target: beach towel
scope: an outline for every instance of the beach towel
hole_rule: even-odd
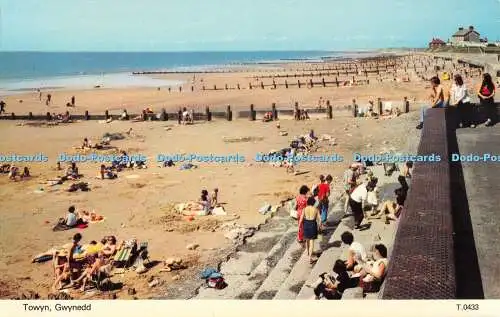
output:
[[[53,228],[52,230],[55,232],[60,231],[64,231],[72,229],[74,227],[67,226],[66,224],[62,223],[57,223]]]

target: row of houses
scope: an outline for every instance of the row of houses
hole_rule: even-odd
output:
[[[449,45],[454,46],[485,46],[488,42],[488,38],[480,38],[480,33],[476,30],[475,30],[474,26],[469,26],[469,28],[465,28],[461,27],[452,35],[450,39],[446,42],[438,38],[433,38],[429,43],[429,48],[433,49]]]

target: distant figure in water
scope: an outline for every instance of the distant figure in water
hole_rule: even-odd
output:
[[[49,106],[51,102],[51,94],[47,94],[46,105]]]

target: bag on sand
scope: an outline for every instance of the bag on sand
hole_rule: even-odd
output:
[[[216,278],[209,278],[207,281],[207,283],[208,287],[218,289],[223,289],[228,285],[225,282],[224,278],[220,277]]]

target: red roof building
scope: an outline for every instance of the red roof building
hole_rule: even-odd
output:
[[[429,42],[429,48],[433,49],[441,47],[446,46],[446,42],[438,38],[433,38],[431,42]]]

